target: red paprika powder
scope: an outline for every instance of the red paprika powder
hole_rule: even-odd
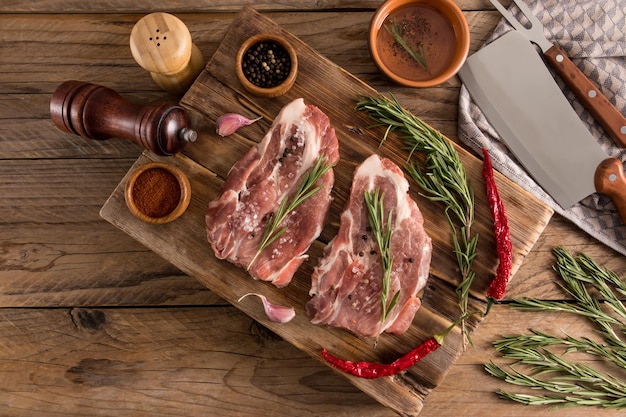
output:
[[[162,168],[150,168],[140,174],[136,179],[132,190],[133,200],[136,207],[139,211],[148,216],[154,218],[158,218],[166,216],[174,210],[180,202],[182,190],[176,176],[167,170]]]

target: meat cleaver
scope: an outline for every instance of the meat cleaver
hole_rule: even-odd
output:
[[[512,26],[540,48],[545,59],[566,83],[575,94],[578,99],[603,127],[606,133],[610,135],[618,146],[626,147],[626,117],[617,109],[567,56],[559,46],[550,42],[543,34],[543,27],[541,23],[532,13],[523,0],[513,0],[529,23],[530,27],[525,26],[497,0],[489,0]]]
[[[622,164],[618,159],[609,158],[572,108],[532,45],[522,34],[514,30],[505,34],[468,58],[458,74],[475,102],[512,152],[530,174],[559,205],[566,209],[595,191],[611,196],[622,219],[626,223],[626,180]]]

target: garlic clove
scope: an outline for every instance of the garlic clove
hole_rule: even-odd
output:
[[[288,322],[295,317],[295,309],[292,307],[288,307],[280,305],[270,303],[265,296],[257,293],[247,293],[239,298],[238,302],[250,295],[258,296],[262,301],[265,312],[267,316],[271,321],[279,323],[284,323]]]
[[[234,113],[226,113],[219,117],[216,122],[216,133],[222,137],[228,136],[236,132],[241,127],[250,125],[255,122],[261,119],[263,117],[261,116],[255,119],[249,119],[242,115]]]

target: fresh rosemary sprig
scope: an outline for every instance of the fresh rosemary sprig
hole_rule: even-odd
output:
[[[384,193],[380,193],[380,189],[376,189],[372,192],[364,191],[364,199],[368,214],[368,218],[369,224],[372,230],[372,234],[379,248],[381,256],[383,272],[381,298],[382,308],[382,312],[381,321],[385,321],[397,302],[400,292],[396,292],[390,302],[389,301],[393,257],[391,253],[392,221],[392,209],[389,213],[385,221],[384,198]]]
[[[493,343],[493,345],[498,352],[504,352],[519,349],[526,349],[545,348],[553,346],[561,346],[565,348],[565,353],[576,352],[583,352],[606,359],[621,368],[626,369],[626,351],[616,350],[586,337],[578,338],[565,334],[563,338],[554,336],[535,329],[529,329],[532,334],[503,336],[503,338]]]
[[[626,335],[626,307],[609,287],[607,281],[617,286],[618,291],[624,288],[624,283],[611,272],[601,267],[594,261],[584,254],[576,258],[562,248],[555,248],[553,252],[558,261],[554,267],[564,281],[562,288],[573,297],[576,303],[564,303],[552,301],[529,299],[515,299],[511,307],[516,309],[530,311],[559,311],[577,314],[585,317],[597,326],[599,334],[604,338],[607,343],[626,350],[626,344],[619,335]],[[615,314],[610,314],[603,309],[598,300],[592,296],[585,284],[590,285],[595,288],[605,301],[604,303]]]
[[[417,42],[418,50],[416,50],[409,45],[404,38],[404,34],[402,29],[397,23],[395,19],[391,18],[388,19],[389,23],[384,25],[384,27],[390,35],[394,38],[395,42],[399,44],[415,61],[425,69],[428,69],[426,58],[422,42],[420,41]]]
[[[601,267],[587,255],[582,254],[575,257],[561,247],[553,249],[556,259],[555,269],[564,281],[562,288],[575,299],[575,303],[518,299],[512,304],[514,308],[531,311],[555,311],[571,313],[585,317],[594,324],[605,343],[598,342],[586,337],[576,338],[566,334],[562,338],[532,329],[530,334],[505,337],[493,343],[504,359],[514,360],[506,369],[493,363],[485,365],[487,372],[511,384],[550,392],[544,395],[535,395],[498,390],[500,397],[530,405],[554,405],[558,407],[581,405],[620,409],[626,408],[626,381],[617,377],[624,374],[626,367],[626,343],[622,340],[626,330],[626,308],[615,293],[624,294],[625,283],[611,271]],[[572,352],[586,353],[602,359],[604,368],[615,367],[613,375],[601,372],[590,366],[568,360],[565,356]],[[604,299],[602,303],[592,296],[588,287],[593,288]]]
[[[287,226],[279,227],[287,216],[301,204],[320,190],[323,186],[315,186],[318,180],[330,169],[335,165],[329,164],[324,156],[320,155],[312,169],[305,174],[296,193],[290,200],[285,196],[277,210],[270,219],[264,233],[258,249],[255,255],[248,265],[248,270],[262,251],[270,245],[284,233],[288,228]]]
[[[485,366],[489,373],[514,385],[523,386],[533,389],[540,389],[560,395],[536,395],[513,393],[498,389],[498,394],[503,398],[508,399],[530,405],[539,405],[552,404],[598,406],[606,408],[626,408],[626,383],[610,375],[602,373],[585,364],[570,362],[560,356],[541,348],[530,349],[504,353],[503,357],[516,359],[516,364],[530,364],[534,374],[526,374],[516,370],[513,365],[509,371],[492,363]],[[545,374],[553,374],[553,378],[545,378]]]
[[[386,127],[386,131],[381,141],[382,146],[391,131],[397,131],[403,134],[401,138],[408,151],[407,168],[411,176],[426,193],[426,197],[433,201],[441,202],[445,207],[444,211],[452,231],[452,238],[456,257],[461,273],[461,281],[457,288],[460,310],[463,315],[468,314],[469,291],[476,272],[472,271],[472,264],[477,252],[478,234],[472,235],[471,229],[474,219],[474,194],[462,162],[452,143],[439,132],[424,123],[411,113],[404,109],[394,97],[364,97],[357,102],[356,109],[367,113],[380,126]],[[410,161],[414,152],[425,153],[424,167],[420,167],[418,163]]]

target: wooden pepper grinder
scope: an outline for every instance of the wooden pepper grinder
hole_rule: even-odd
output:
[[[188,142],[194,142],[198,134],[190,128],[190,122],[187,114],[183,108],[173,103],[164,103],[148,106],[130,102],[110,88],[78,81],[67,81],[59,86],[53,94],[50,104],[51,118],[58,129],[90,139],[105,140],[113,137],[129,139],[158,154],[167,156],[175,154]]]
[[[153,80],[163,89],[177,95],[183,94],[191,85],[202,70],[204,66],[202,53],[193,42],[189,31],[185,24],[179,19],[171,14],[158,12],[146,15],[136,23],[131,32],[130,39],[130,47],[133,57],[140,66],[151,73]]]

